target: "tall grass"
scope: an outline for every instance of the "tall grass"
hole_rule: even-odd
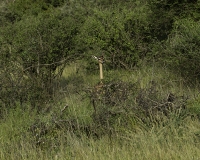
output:
[[[0,137],[1,150],[0,151],[0,159],[18,160],[33,159],[49,160],[50,159],[81,159],[95,159],[107,159],[120,160],[124,159],[128,160],[137,159],[150,159],[154,160],[169,159],[199,159],[200,155],[200,122],[196,119],[192,119],[188,117],[179,124],[175,119],[171,119],[166,126],[162,127],[154,126],[145,131],[142,127],[138,126],[137,131],[127,130],[122,134],[118,133],[114,137],[104,136],[99,139],[89,138],[83,135],[79,137],[70,132],[62,132],[60,131],[58,140],[52,139],[51,144],[45,149],[36,146],[26,132],[23,134],[24,128],[20,127],[22,125],[16,125],[16,119],[8,119],[0,125],[1,132]],[[26,118],[20,116],[16,118],[20,121],[28,122]],[[21,132],[17,137],[13,137],[17,132]],[[24,113],[18,111],[19,115]],[[59,146],[54,146],[59,142]],[[4,126],[9,124],[9,126]]]
[[[141,88],[148,87],[150,81],[154,81],[158,84],[161,97],[166,95],[166,93],[172,92],[179,96],[186,94],[191,97],[195,97],[190,100],[186,106],[190,109],[184,114],[177,112],[171,114],[170,117],[158,123],[147,124],[140,119],[132,118],[130,114],[125,117],[120,118],[114,127],[111,134],[103,134],[99,137],[89,136],[82,130],[81,126],[91,126],[96,124],[92,118],[93,112],[93,108],[88,98],[81,98],[84,94],[80,89],[78,94],[70,89],[69,85],[76,85],[67,79],[71,76],[78,76],[74,73],[77,69],[71,66],[64,72],[64,79],[63,83],[67,81],[66,88],[64,85],[64,90],[61,101],[53,106],[50,112],[39,114],[26,106],[24,109],[20,106],[7,112],[6,108],[4,114],[0,122],[0,159],[3,160],[53,160],[69,160],[73,159],[80,160],[130,160],[134,159],[141,160],[145,159],[150,160],[170,160],[168,159],[195,160],[200,159],[200,126],[198,112],[200,105],[198,96],[193,96],[198,94],[198,89],[187,86],[181,78],[171,73],[164,68],[157,67],[153,65],[144,66],[139,70],[124,72],[126,71],[105,71],[105,77],[109,80],[120,78],[121,80],[136,83]],[[68,105],[63,116],[57,117],[63,119],[76,120],[71,122],[76,124],[76,130],[66,129],[69,123],[58,129],[52,121],[55,116],[59,114],[63,107],[62,105],[68,103]],[[30,130],[30,126],[41,120],[44,125],[49,128],[50,132],[43,136],[44,141],[37,145],[37,138]],[[83,79],[81,87],[86,87],[95,85],[98,81],[99,75],[95,75],[85,76],[82,71],[79,76]],[[125,118],[129,118],[127,126],[122,122]],[[97,131],[101,131],[98,127]]]

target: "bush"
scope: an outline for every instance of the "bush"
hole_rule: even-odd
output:
[[[183,19],[177,20],[174,24],[173,30],[167,42],[167,46],[165,55],[166,59],[169,64],[176,69],[181,72],[182,75],[187,77],[189,78],[193,78],[195,77],[199,79],[200,77],[200,66],[199,68],[200,59],[199,54],[200,50],[199,45],[200,47],[200,36],[199,38],[200,32],[200,25],[199,21],[195,21],[189,18],[185,19]]]
[[[5,69],[5,71],[0,72],[0,76],[4,77],[4,81],[7,83],[3,83],[4,88],[8,88],[4,90],[5,98],[14,93],[15,89],[17,93],[24,97],[23,100],[30,101],[34,103],[40,102],[44,102],[44,99],[49,99],[54,93],[54,85],[53,81],[61,76],[63,69],[67,63],[72,61],[78,57],[78,52],[76,52],[76,42],[75,38],[77,34],[79,25],[76,20],[72,17],[64,15],[60,10],[50,9],[46,12],[38,11],[37,15],[28,13],[23,15],[19,19],[15,19],[15,23],[9,23],[5,26],[2,26],[0,32],[1,56],[2,60],[1,67]],[[21,6],[17,6],[20,2],[12,4],[11,9],[14,7],[14,9]],[[15,10],[11,10],[11,14],[15,14]],[[16,95],[12,98],[16,97],[15,100],[19,99]],[[34,4],[32,9],[25,10],[34,10]],[[28,1],[25,2],[29,4]],[[37,10],[37,6],[35,9]]]
[[[186,18],[187,17],[191,17],[194,19],[199,19],[199,15],[198,12],[199,8],[199,4],[197,0],[191,0],[193,1],[187,0],[173,0],[175,1],[167,0],[162,1],[158,0],[150,0],[148,3],[149,6],[151,10],[151,14],[149,14],[149,25],[151,33],[151,37],[154,39],[158,39],[160,41],[166,40],[168,37],[173,28],[173,23],[178,19]]]
[[[98,134],[108,133],[114,131],[118,125],[120,129],[125,128],[126,129],[132,125],[132,127],[142,122],[147,126],[158,125],[166,125],[173,116],[181,118],[185,118],[187,112],[186,107],[187,97],[182,96],[178,96],[172,93],[163,93],[159,88],[158,84],[153,81],[149,82],[150,87],[144,88],[139,88],[138,84],[129,82],[118,81],[108,82],[109,83],[100,84],[88,91],[88,96],[89,96],[94,108],[94,113],[92,117],[94,122],[94,127]]]
[[[139,64],[146,54],[148,50],[148,36],[149,32],[147,19],[148,7],[140,3],[138,8],[132,8],[117,6],[116,8],[112,6],[110,10],[97,8],[93,9],[93,14],[88,17],[85,21],[83,25],[80,29],[80,33],[79,38],[80,43],[84,45],[85,49],[88,53],[86,57],[91,57],[91,54],[98,56],[102,55],[102,54],[106,57],[108,65],[113,68],[119,68],[117,67],[127,68],[127,69]]]

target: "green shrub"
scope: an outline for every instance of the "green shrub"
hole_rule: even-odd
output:
[[[54,85],[53,81],[61,76],[63,69],[67,63],[72,61],[79,56],[76,51],[76,42],[75,38],[77,34],[79,25],[76,20],[72,17],[64,15],[60,10],[52,9],[51,11],[50,9],[46,12],[39,12],[39,10],[37,15],[25,13],[21,19],[16,20],[14,24],[10,23],[2,27],[0,39],[1,48],[1,56],[2,60],[1,67],[6,70],[1,72],[0,73],[6,83],[3,83],[4,88],[7,88],[4,91],[5,98],[11,96],[10,93],[12,93],[15,95],[19,95],[14,93],[20,93],[27,101],[31,100],[31,102],[37,103],[37,101],[44,102],[44,99],[49,99],[54,93]],[[20,98],[16,96],[12,97],[18,99]],[[34,11],[34,5],[32,9]],[[15,5],[15,10],[17,7]],[[21,2],[18,2],[16,5]]]
[[[140,3],[138,8],[132,8],[117,6],[110,9],[103,9],[97,8],[93,9],[93,14],[88,17],[85,21],[83,25],[80,29],[79,42],[85,46],[85,50],[89,53],[85,56],[89,59],[92,59],[88,56],[95,55],[99,56],[103,54],[107,58],[107,63],[110,67],[115,68],[120,67],[125,68],[129,68],[133,66],[138,65],[145,56],[148,50],[148,33],[149,35],[148,28],[147,15],[148,11],[148,7]]]
[[[199,2],[196,0],[191,1],[189,0],[173,0],[175,1],[167,0],[162,1],[158,0],[150,0],[148,3],[149,6],[151,10],[151,14],[149,14],[149,25],[151,33],[151,37],[159,40],[159,41],[166,40],[168,37],[173,28],[173,23],[178,19],[182,18],[191,17],[194,19],[199,19],[199,12],[198,14],[199,6]]]
[[[192,78],[197,77],[195,78],[200,78],[200,66],[199,68],[200,59],[199,54],[200,50],[199,45],[200,47],[200,36],[199,38],[200,32],[200,25],[199,21],[195,21],[189,18],[185,19],[182,19],[178,20],[174,23],[174,27],[172,32],[167,42],[167,47],[165,56],[168,61],[171,65],[173,67],[176,69],[178,68],[178,71],[180,71],[182,75],[189,77],[187,78]]]

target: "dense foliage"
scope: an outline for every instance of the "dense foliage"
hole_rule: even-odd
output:
[[[75,60],[80,59],[87,61],[89,66],[93,61],[90,55],[104,55],[106,62],[106,66],[111,69],[123,68],[128,69],[139,67],[142,61],[163,61],[172,68],[176,70],[178,68],[181,73],[190,77],[199,77],[199,37],[198,39],[199,32],[200,4],[198,0],[188,1],[187,0],[177,1],[140,0],[126,1],[117,0],[107,1],[93,1],[61,0],[57,1],[53,0],[19,0],[13,1],[9,1],[2,1],[0,5],[0,31],[1,75],[2,79],[1,84],[2,88],[1,93],[2,101],[7,103],[6,97],[14,93],[15,97],[12,101],[35,101],[40,99],[46,98],[55,94],[55,89],[54,80],[60,77],[65,66]]]
[[[51,0],[0,0],[0,146],[0,159],[51,159],[134,159],[164,159],[198,159],[200,147],[200,133],[199,129],[200,111],[199,83],[200,79],[200,48],[200,0],[194,0]],[[94,56],[102,56],[106,59],[103,64],[104,72],[104,79],[99,83],[98,71],[98,62],[93,59]]]
[[[185,19],[180,19],[175,22],[173,28],[174,28],[170,35],[169,39],[168,39],[166,47],[167,47],[165,52],[167,57],[164,59],[169,61],[167,62],[172,65],[174,67],[179,68],[180,73],[190,79],[193,78],[198,78],[198,80],[200,76],[198,64],[200,59],[199,55],[200,47],[199,49],[200,43],[200,38],[199,40],[200,30],[200,25],[199,21],[196,21],[192,19],[187,19],[183,18]]]

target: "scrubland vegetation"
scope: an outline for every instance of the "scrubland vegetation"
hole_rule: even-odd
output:
[[[199,68],[200,58],[199,54],[200,48],[200,4],[198,0],[189,1],[129,0],[84,0],[2,0],[0,4],[0,159],[5,160],[39,159],[43,160],[56,159],[60,160],[71,159],[110,159],[117,160],[142,159],[163,160],[176,159],[195,160],[200,159],[200,98],[199,91],[200,83]],[[104,74],[103,84],[99,83],[99,70],[98,62],[91,56],[102,56],[106,59],[103,64]]]

